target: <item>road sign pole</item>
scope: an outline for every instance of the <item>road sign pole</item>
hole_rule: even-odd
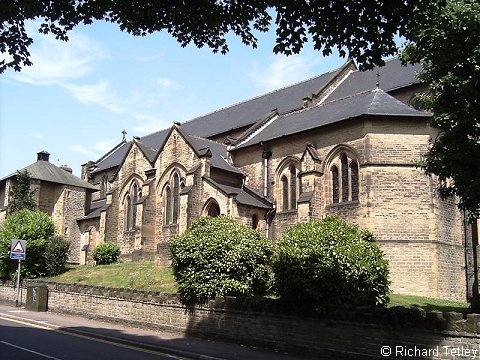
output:
[[[21,260],[18,260],[17,278],[16,287],[16,307],[20,306],[19,305],[20,286],[20,278],[21,264]]]

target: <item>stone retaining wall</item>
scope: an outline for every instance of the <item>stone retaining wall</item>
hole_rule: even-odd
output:
[[[27,286],[45,284],[49,287],[48,310],[144,327],[170,330],[189,336],[214,338],[292,351],[307,352],[317,355],[323,359],[410,359],[414,358],[431,359],[480,359],[480,314],[470,314],[433,312],[425,314],[412,310],[400,309],[375,309],[341,308],[321,318],[310,318],[285,315],[276,301],[265,299],[248,299],[220,298],[209,302],[202,307],[187,308],[181,304],[177,295],[164,293],[71,284],[27,282]],[[6,283],[0,287],[0,302],[15,303],[14,284]],[[22,298],[25,303],[26,290],[22,290]]]

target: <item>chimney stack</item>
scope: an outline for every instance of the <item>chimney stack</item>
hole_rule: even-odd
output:
[[[37,161],[49,161],[49,157],[50,153],[44,150],[37,153]]]

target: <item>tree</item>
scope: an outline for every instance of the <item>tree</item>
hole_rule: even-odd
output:
[[[22,239],[27,241],[26,258],[22,264],[21,272],[23,277],[32,278],[50,276],[56,275],[62,271],[66,263],[69,250],[69,242],[60,237],[54,235],[54,227],[53,222],[50,216],[43,212],[23,209],[8,216],[0,229],[0,278],[7,279],[11,277],[16,271],[16,262],[9,258],[11,239]]]
[[[274,52],[287,54],[298,53],[310,38],[317,50],[322,50],[324,55],[330,54],[336,47],[342,56],[348,55],[366,67],[384,63],[382,57],[394,54],[397,49],[394,39],[395,34],[405,35],[405,31],[412,22],[411,14],[436,4],[433,0],[409,0],[389,2],[373,1],[271,0],[266,1],[258,0],[226,1],[214,0],[186,1],[159,1],[147,0],[141,1],[87,0],[75,1],[5,0],[2,4],[0,39],[0,51],[7,56],[0,63],[0,74],[9,67],[19,71],[24,66],[31,65],[29,50],[34,40],[26,33],[25,20],[41,20],[39,31],[46,34],[51,33],[58,39],[68,40],[68,32],[80,24],[89,24],[97,20],[103,20],[117,24],[121,30],[137,36],[142,36],[159,31],[168,31],[183,47],[191,43],[199,47],[206,45],[212,49],[224,53],[228,51],[227,34],[232,33],[239,37],[246,45],[256,46],[255,31],[266,32],[272,25],[272,14],[276,15],[275,21],[277,38]]]
[[[431,148],[425,155],[422,165],[427,174],[437,175],[439,180],[439,192],[444,197],[458,195],[460,208],[466,210],[472,220],[480,217],[480,4],[474,0],[446,1],[445,6],[431,9],[415,26],[408,31],[409,41],[402,54],[403,60],[407,62],[420,62],[424,70],[417,76],[429,86],[429,92],[420,97],[425,108],[433,112],[431,125],[440,130],[440,134],[433,140]]]
[[[9,201],[7,209],[7,213],[10,214],[19,211],[23,209],[34,210],[36,209],[36,204],[34,198],[35,190],[30,190],[31,182],[31,177],[27,170],[17,171],[16,177],[11,189],[9,193]]]
[[[188,304],[195,303],[202,303],[216,296],[241,296],[264,295],[268,289],[271,278],[271,257],[273,253],[273,247],[270,241],[259,232],[237,222],[230,217],[223,215],[216,217],[201,217],[193,221],[191,225],[181,234],[173,238],[169,243],[173,272],[177,281],[178,289],[183,301]]]

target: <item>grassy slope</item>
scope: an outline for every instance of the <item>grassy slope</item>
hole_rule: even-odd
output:
[[[135,288],[141,290],[159,291],[168,292],[176,292],[175,281],[171,268],[157,267],[151,262],[126,262],[109,265],[89,266],[70,266],[66,272],[59,276],[43,280],[66,283],[74,283],[104,286],[119,288]]]
[[[142,290],[160,291],[167,292],[176,292],[175,280],[171,269],[166,267],[157,267],[151,262],[128,262],[116,264],[99,266],[70,266],[67,272],[59,276],[44,280],[67,283],[75,283],[105,286],[120,288],[134,288]],[[464,302],[457,302],[440,299],[407,295],[392,294],[388,307],[401,306],[408,308],[421,308],[428,312],[433,310],[446,311],[468,312],[468,303]]]

